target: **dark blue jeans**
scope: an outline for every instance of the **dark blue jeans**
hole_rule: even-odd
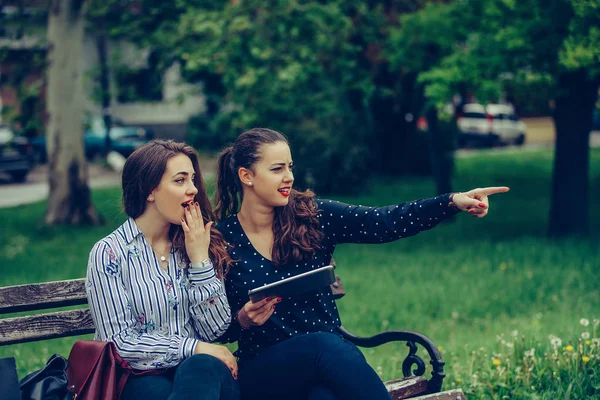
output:
[[[355,345],[334,334],[328,333],[313,333],[295,337],[270,347],[251,359],[241,359],[239,365],[239,382],[243,400],[258,399],[264,400],[275,399],[330,400],[339,399],[350,400],[354,399],[389,400],[390,396],[380,378],[367,363],[365,357]]]
[[[233,378],[230,370],[218,359],[212,356],[204,354],[199,354],[191,357],[182,362],[176,369],[159,376],[130,376],[121,395],[121,400],[178,400],[182,399],[189,400],[197,399],[208,400],[238,400],[240,396],[238,384]]]

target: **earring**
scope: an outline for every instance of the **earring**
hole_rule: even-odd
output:
[[[252,186],[252,182],[251,181],[247,183],[249,184],[247,185]]]
[[[154,197],[153,196],[149,196],[148,199],[148,201],[154,201]]]

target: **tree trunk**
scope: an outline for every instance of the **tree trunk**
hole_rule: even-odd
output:
[[[428,129],[427,130],[429,138],[431,170],[436,184],[436,194],[442,194],[452,192],[452,188],[453,154],[452,139],[447,137],[452,132],[445,132],[440,125],[437,110],[435,106],[429,106],[426,112],[426,116]]]
[[[108,38],[105,21],[102,18],[98,23],[99,32],[96,36],[96,45],[100,66],[100,80],[102,103],[102,113],[106,131],[105,136],[104,156],[106,157],[110,151],[112,146],[110,135],[110,129],[112,124],[112,120],[110,111],[111,99],[107,46]]]
[[[592,120],[592,113],[596,97],[598,82],[594,82],[588,78],[587,71],[580,70],[561,74],[558,80],[558,93],[554,117],[556,136],[553,178],[549,224],[549,235],[557,237],[572,235],[576,234],[585,235],[589,233],[589,138]]]
[[[83,142],[83,105],[82,70],[81,65],[84,34],[84,24],[85,0],[52,0],[50,4],[48,23],[48,67],[47,106],[49,117],[47,133],[47,147],[49,163],[49,176],[50,190],[45,220],[47,224],[72,224],[99,223],[100,219],[93,206],[88,185],[88,174]]]

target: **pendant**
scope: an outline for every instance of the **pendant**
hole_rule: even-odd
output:
[[[166,261],[166,257],[165,256],[161,256],[160,260],[162,261],[160,262],[165,262]]]

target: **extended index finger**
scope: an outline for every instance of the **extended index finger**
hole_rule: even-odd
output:
[[[509,187],[503,186],[501,187],[488,187],[479,189],[478,193],[488,196],[493,194],[502,193],[508,192],[510,190]]]

